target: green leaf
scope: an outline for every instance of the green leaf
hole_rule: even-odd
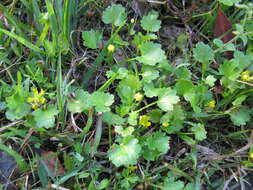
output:
[[[236,106],[241,105],[243,101],[247,98],[247,95],[241,95],[237,97],[232,103],[235,107]]]
[[[128,75],[128,77],[124,78],[119,84],[117,87],[117,92],[120,98],[122,103],[127,105],[131,105],[134,101],[134,96],[136,92],[140,90],[142,85],[140,81],[139,82],[139,78],[133,75]]]
[[[109,186],[109,180],[107,179],[103,179],[96,188],[99,190],[104,189]]]
[[[132,88],[128,86],[123,84],[119,84],[117,87],[117,91],[118,95],[120,98],[122,103],[127,105],[131,105],[134,101],[134,98],[135,92]]]
[[[214,84],[216,80],[217,79],[212,76],[212,75],[208,75],[206,79],[205,78],[205,83],[211,87],[215,85]]]
[[[183,134],[178,134],[179,137],[188,144],[191,145],[197,144],[196,143],[196,141],[192,138],[187,135]]]
[[[197,47],[193,49],[193,55],[196,60],[202,63],[205,63],[209,61],[209,60],[213,60],[214,58],[214,51],[210,48],[211,47],[207,45],[202,42],[198,42],[196,46]]]
[[[88,92],[84,91],[85,90],[78,89],[75,93],[75,97],[74,99],[70,99],[68,100],[68,104],[67,106],[69,111],[73,113],[80,113],[86,109],[88,109],[92,107],[91,96]]]
[[[234,58],[233,60],[237,62],[240,68],[238,68],[242,71],[251,64],[251,59],[252,59],[249,55],[245,55],[242,51],[235,51],[234,54]]]
[[[179,180],[178,181],[174,181],[168,180],[166,182],[165,180],[164,187],[163,186],[162,190],[183,190],[184,186],[184,182]]]
[[[196,140],[201,141],[205,139],[206,139],[206,135],[207,133],[205,129],[204,125],[200,124],[195,124],[197,125],[193,126],[190,130],[194,133],[195,137]]]
[[[167,152],[169,149],[169,140],[170,138],[164,133],[160,132],[156,132],[154,133],[144,137],[141,144],[142,144],[143,154],[143,155],[146,160],[150,160],[153,161],[158,157],[163,154],[167,153]]]
[[[160,62],[164,60],[165,58],[165,52],[161,49],[161,45],[156,43],[150,42],[145,42],[145,43],[141,45],[140,49],[141,53],[141,56],[136,58],[138,59],[137,60],[142,63],[148,65],[155,65],[155,64]]]
[[[185,113],[181,106],[179,105],[175,105],[173,111],[170,111],[165,114],[161,117],[160,122],[161,124],[166,122],[170,125],[166,127],[162,126],[162,129],[168,133],[171,134],[177,132],[178,132],[182,129],[185,117]]]
[[[101,41],[102,37],[102,32],[98,31],[94,31],[93,29],[89,31],[86,31],[82,32],[82,38],[84,41],[84,46],[85,46],[92,49],[96,49],[99,47],[97,46],[100,41]]]
[[[137,47],[141,44],[142,44],[147,41],[156,40],[158,38],[157,35],[156,35],[152,33],[151,33],[144,35],[140,32],[137,32],[139,33],[135,35],[133,40],[132,42],[135,47]]]
[[[222,64],[219,68],[220,73],[224,75],[224,76],[230,80],[235,80],[239,77],[241,72],[246,68],[248,67],[251,62],[251,60],[250,56],[246,55],[244,55],[244,53],[239,51],[235,51],[234,53],[234,57],[232,60],[226,61]]]
[[[229,113],[231,121],[232,121],[234,125],[239,126],[246,125],[246,121],[247,122],[251,120],[252,111],[246,107],[241,107],[240,109],[236,109],[232,111]]]
[[[126,138],[120,145],[114,144],[112,147],[108,152],[109,160],[111,160],[113,164],[117,167],[124,166],[134,165],[137,163],[137,159],[139,158],[141,150],[141,146],[138,144],[138,140],[134,138]]]
[[[143,88],[145,93],[145,97],[146,96],[150,98],[158,96],[162,90],[162,88],[155,88],[153,83],[151,82],[147,83],[144,83],[144,88]]]
[[[193,183],[189,183],[185,186],[184,190],[196,190],[196,185]]]
[[[120,115],[122,117],[123,117],[128,114],[130,110],[132,107],[132,106],[121,104],[120,106],[116,106],[116,113]]]
[[[190,80],[191,78],[191,74],[192,74],[190,70],[185,67],[181,67],[179,68],[175,71],[176,77],[177,75],[177,78],[181,79],[185,79]]]
[[[106,112],[110,111],[110,107],[108,106],[111,106],[113,104],[114,100],[114,96],[108,93],[100,92],[96,91],[98,92],[94,92],[91,96],[91,101],[93,106],[95,106],[96,111],[99,112]]]
[[[220,50],[219,52],[230,51],[235,51],[236,49],[233,43],[229,43],[223,44],[222,40],[218,39],[215,39],[213,40],[214,44],[218,46]]]
[[[147,115],[149,116],[151,121],[155,123],[158,123],[159,122],[162,115],[162,110],[158,109],[154,109],[150,111],[149,111]]]
[[[158,12],[154,11],[150,11],[148,14],[142,17],[141,24],[142,28],[148,32],[155,32],[159,31],[159,30],[161,27],[161,22],[162,21],[158,20]]]
[[[236,3],[238,3],[242,0],[220,0],[218,1],[224,4],[224,5],[231,6]]]
[[[179,98],[176,94],[176,91],[169,88],[165,89],[161,91],[159,97],[158,95],[158,100],[157,105],[164,111],[169,111],[173,110],[173,105],[179,102]]]
[[[28,92],[23,89],[24,88],[20,88],[16,90],[16,91],[13,95],[6,98],[7,106],[6,104],[7,108],[6,117],[11,120],[14,121],[12,120],[20,119],[25,116],[30,112],[30,106],[26,101],[27,96],[28,98]]]
[[[115,132],[119,134],[123,137],[129,136],[132,135],[133,131],[134,133],[134,128],[132,127],[128,127],[125,129],[121,126],[115,126]]]
[[[176,86],[177,93],[181,95],[184,95],[190,92],[193,92],[194,90],[194,86],[192,82],[193,81],[182,79],[181,79],[177,81]]]
[[[118,115],[111,112],[105,112],[103,115],[103,122],[104,122],[111,125],[123,125],[125,121],[125,119],[124,119]]]
[[[110,6],[106,8],[106,9],[103,13],[102,19],[105,24],[113,24],[115,26],[123,26],[125,23],[127,15],[125,11],[125,9],[122,5],[114,4]]]
[[[150,83],[148,82],[151,82],[153,80],[157,79],[159,76],[159,71],[154,69],[150,67],[144,67],[143,69],[142,76],[142,78],[143,76],[142,81]]]
[[[49,107],[45,110],[39,109],[35,110],[32,114],[34,116],[34,120],[36,123],[36,127],[41,128],[43,127],[48,128],[54,127],[55,121],[55,117],[59,112],[53,105],[49,105]]]
[[[129,113],[128,122],[129,124],[134,126],[137,125],[137,121],[138,113],[136,112],[131,112]]]
[[[113,43],[120,46],[127,46],[130,44],[128,42],[123,40],[120,35],[117,34],[113,39]]]
[[[235,80],[239,77],[241,72],[240,71],[239,69],[238,71],[239,64],[238,62],[233,60],[225,61],[219,68],[220,73],[224,75],[224,76],[230,80]]]
[[[134,75],[129,75],[121,81],[120,84],[128,86],[133,90],[135,91],[139,91],[141,89],[142,85],[142,84],[139,79],[140,78]]]
[[[206,86],[207,85],[199,84],[198,86],[194,86],[191,81],[190,81],[182,79],[177,82],[176,87],[178,93],[184,96],[185,100],[189,101],[194,111],[194,112],[199,113],[201,112],[201,110],[200,106],[203,105],[203,102],[212,98],[212,94],[208,89]]]

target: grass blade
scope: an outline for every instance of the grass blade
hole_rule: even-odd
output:
[[[34,51],[39,53],[43,53],[43,52],[40,48],[28,41],[22,37],[19,36],[12,32],[10,32],[7,30],[0,28],[0,32],[2,32],[9,36],[10,37],[16,40],[30,49]]]
[[[23,157],[13,150],[3,144],[0,144],[0,149],[6,152],[12,156],[15,160],[17,164],[21,170],[22,171],[24,172],[25,171],[28,169],[28,165],[27,164],[24,160]]]

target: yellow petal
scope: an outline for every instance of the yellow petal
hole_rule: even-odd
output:
[[[143,95],[142,94],[138,92],[139,93],[136,93],[134,97],[137,102],[138,100],[138,102],[142,100],[143,99]]]
[[[108,44],[107,50],[110,52],[114,52],[115,50],[115,46],[111,44],[109,46]]]

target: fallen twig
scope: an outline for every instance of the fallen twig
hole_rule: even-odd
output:
[[[21,123],[24,121],[22,120],[17,120],[13,122],[6,125],[7,126],[0,127],[0,133],[6,130],[11,127],[16,126],[16,125]]]

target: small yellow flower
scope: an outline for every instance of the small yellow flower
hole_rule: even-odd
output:
[[[28,97],[27,100],[28,103],[32,103],[34,100],[34,98],[32,97]]]
[[[251,72],[249,70],[245,70],[247,71],[242,72],[240,76],[243,81],[247,81],[248,82],[253,80],[253,77],[251,76],[250,75]]]
[[[110,52],[114,52],[115,50],[115,46],[111,44],[109,46],[108,44],[107,50]]]
[[[42,88],[39,94],[41,96],[42,96],[46,93],[45,92]]]
[[[207,107],[212,108],[214,108],[216,104],[216,102],[217,101],[213,100],[207,103]]]
[[[40,104],[44,104],[46,100],[44,97],[40,97],[38,103]]]
[[[249,152],[249,156],[252,160],[253,158],[253,152],[251,152],[250,154]]]
[[[33,104],[32,106],[32,110],[33,108],[34,110],[38,108],[40,106],[37,104]]]
[[[143,98],[143,94],[142,94],[138,92],[139,93],[136,93],[134,97],[136,101],[140,102]]]
[[[38,90],[35,88],[33,88],[31,89],[34,94],[38,94]]]
[[[46,100],[43,96],[45,93],[45,92],[42,88],[40,92],[37,92],[39,91],[35,88],[32,88],[31,91],[33,92],[33,96],[32,97],[28,97],[27,100],[27,102],[31,104],[32,108],[32,109],[36,109],[40,107],[40,105],[44,104]]]
[[[137,166],[128,166],[127,168],[132,172],[136,170],[137,168]]]
[[[133,18],[131,18],[130,22],[133,24],[135,21],[135,19]]]
[[[170,124],[167,122],[163,122],[165,123],[162,123],[163,128],[164,127],[168,127]]]
[[[148,120],[150,119],[147,115],[143,115],[139,117],[139,124],[146,128],[150,126],[151,126],[151,122]]]

